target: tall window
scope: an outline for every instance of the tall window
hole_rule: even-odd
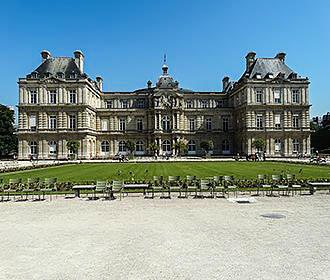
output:
[[[299,152],[300,144],[298,139],[293,139],[293,152]]]
[[[223,117],[222,122],[223,120],[223,131],[228,131],[229,127],[229,121],[228,117]]]
[[[145,103],[144,99],[138,99],[137,102],[137,108],[144,108],[145,107]]]
[[[208,100],[202,100],[201,103],[201,107],[204,108],[208,108],[209,103]]]
[[[216,107],[218,108],[222,108],[223,106],[223,100],[216,100]]]
[[[261,115],[257,115],[256,118],[256,125],[257,129],[263,129],[263,116]]]
[[[37,147],[38,149],[37,142],[35,141],[31,141],[30,144],[30,154],[34,156],[38,154]]]
[[[281,128],[281,115],[279,114],[275,114],[274,117],[275,128],[277,129]]]
[[[122,108],[127,109],[128,107],[128,100],[123,100],[121,101],[122,107]]]
[[[56,90],[50,90],[49,93],[49,103],[54,104],[58,103],[57,102],[57,94]]]
[[[293,121],[292,119],[293,124],[293,128],[299,128],[299,116],[300,115],[296,114],[294,115],[293,116]]]
[[[299,103],[299,99],[300,91],[297,89],[293,89],[292,92],[292,103]]]
[[[228,154],[230,151],[229,141],[226,139],[222,141],[222,151],[224,154]]]
[[[141,132],[142,130],[143,132],[143,120],[141,119],[137,119],[137,130]]]
[[[262,103],[263,101],[263,93],[262,89],[257,89],[256,92],[256,102],[258,103]]]
[[[206,128],[208,131],[212,130],[212,119],[211,118],[207,118],[206,121]]]
[[[188,109],[193,108],[193,104],[191,100],[187,100],[186,103],[186,108]]]
[[[107,102],[106,100],[106,107],[107,109],[111,109],[113,106],[112,100],[108,100]]]
[[[109,153],[110,149],[109,142],[107,141],[102,141],[101,144],[101,151],[103,154],[108,153]]]
[[[76,90],[69,90],[69,102],[70,104],[74,104],[77,103],[76,92]]]
[[[195,131],[196,127],[196,122],[195,118],[190,118],[189,121],[189,130],[191,131]]]
[[[119,152],[125,152],[126,150],[126,142],[124,141],[120,141],[119,144]]]
[[[274,89],[274,103],[279,104],[281,104],[281,90],[279,89]]]
[[[51,130],[55,130],[57,127],[57,120],[56,115],[50,115],[49,118],[49,127]]]
[[[188,143],[188,152],[195,152],[196,150],[196,141],[194,140],[190,140]]]
[[[171,124],[170,121],[170,117],[166,115],[164,117],[163,115],[162,122],[162,126],[163,130],[168,131],[171,129],[170,124]]]
[[[30,90],[30,103],[32,104],[36,104],[37,102],[37,91],[35,90]]]
[[[107,119],[103,119],[101,122],[101,127],[102,131],[108,131],[108,120]]]
[[[76,129],[76,115],[69,115],[69,129]]]
[[[162,148],[163,152],[171,152],[171,142],[168,140],[164,140],[162,144]]]
[[[49,153],[51,156],[55,156],[57,153],[57,145],[56,141],[49,141],[48,146],[49,144]]]
[[[144,150],[144,145],[143,141],[137,141],[136,144],[136,152],[143,152]]]
[[[35,131],[37,127],[36,120],[36,115],[30,115],[29,119],[30,129],[33,131]]]
[[[122,118],[119,120],[119,130],[121,131],[125,131],[126,129],[126,119]]]
[[[275,139],[275,152],[280,152],[281,150],[281,140],[279,139]]]

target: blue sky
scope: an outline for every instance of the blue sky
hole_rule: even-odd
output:
[[[309,76],[311,83],[310,89],[312,108],[312,115],[319,115],[330,111],[329,87],[330,61],[330,1],[281,1],[235,1],[205,0],[121,1],[11,1],[1,2],[0,21],[0,77],[0,103],[12,105],[17,104],[18,94],[17,80],[34,70],[41,63],[40,50],[47,49],[55,56],[73,56],[73,50],[80,49],[85,53],[85,71],[93,78],[99,74],[104,80],[104,90],[119,91],[127,91],[145,87],[149,78],[154,84],[161,73],[163,54],[167,54],[170,75],[179,81],[182,87],[197,90],[220,90],[222,77],[227,75],[233,80],[238,79],[245,69],[245,55],[250,51],[255,51],[258,57],[274,57],[279,50],[287,53],[286,61],[289,66],[303,76]]]

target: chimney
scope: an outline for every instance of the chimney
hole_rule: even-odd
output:
[[[226,76],[225,76],[222,81],[223,85],[223,90],[224,92],[227,87],[229,83],[230,78]]]
[[[84,56],[81,50],[77,50],[74,52],[75,62],[80,70],[82,74],[83,72],[84,74]]]
[[[245,59],[246,57],[246,71],[248,71],[252,68],[251,67],[255,61],[255,59],[256,53],[254,52],[250,52],[246,55]]]
[[[281,52],[279,53],[274,57],[278,59],[283,63],[285,63],[285,58],[286,54],[287,53]]]
[[[50,52],[46,50],[43,50],[41,51],[42,63],[51,57],[51,53]]]
[[[103,81],[102,77],[98,76],[99,77],[96,77],[97,84],[101,92],[102,92],[103,88]]]
[[[152,82],[149,80],[148,79],[147,86],[149,90],[152,86]]]

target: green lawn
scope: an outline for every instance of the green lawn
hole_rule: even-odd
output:
[[[59,182],[79,182],[92,180],[113,179],[121,179],[128,180],[132,178],[130,172],[134,173],[133,178],[141,180],[145,178],[149,179],[155,175],[160,175],[166,177],[170,175],[184,177],[187,175],[194,175],[200,178],[216,175],[231,175],[237,178],[256,178],[256,174],[281,174],[286,173],[295,174],[297,178],[330,178],[330,166],[322,166],[267,162],[169,162],[167,163],[119,163],[87,164],[66,165],[48,168],[14,172],[0,175],[0,178],[2,178],[7,182],[9,178],[20,178],[24,179],[37,177],[41,178],[53,177],[57,177]],[[119,177],[118,173],[122,174]]]

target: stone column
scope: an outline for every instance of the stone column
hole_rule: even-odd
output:
[[[61,87],[59,87],[58,90],[58,99],[57,103],[64,103],[62,102],[63,96],[63,91]]]
[[[306,140],[306,151],[307,155],[310,155],[311,153],[311,136],[309,135]]]
[[[43,142],[43,159],[48,159],[49,157],[49,148],[48,141],[44,139],[42,142]]]
[[[78,90],[77,95],[77,102],[78,104],[82,104],[83,103],[82,96],[83,94],[82,93],[83,91],[81,87],[78,87],[77,92]]]

